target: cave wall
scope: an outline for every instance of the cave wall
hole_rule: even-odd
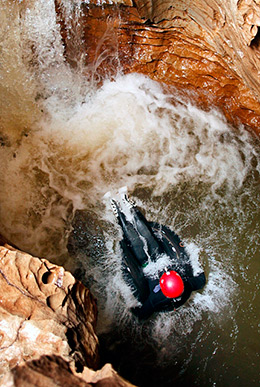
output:
[[[225,3],[218,1],[165,1],[155,0],[130,2],[132,1],[104,2],[101,8],[96,1],[81,5],[80,12],[77,16],[81,26],[79,30],[77,23],[68,25],[61,0],[56,0],[56,7],[68,62],[75,67],[84,62],[87,77],[91,73],[100,80],[105,76],[112,78],[119,69],[124,72],[138,72],[144,74],[171,87],[189,100],[196,101],[197,105],[205,109],[216,107],[223,111],[228,120],[235,125],[243,124],[259,133],[260,121],[260,92],[259,86],[260,54],[259,45],[260,3],[250,0],[235,1],[229,0]]]
[[[109,363],[100,368],[99,345],[95,330],[97,318],[97,306],[96,301],[87,288],[62,267],[53,264],[47,260],[34,257],[6,244],[0,237],[0,381],[0,385],[9,387],[30,386],[44,387],[49,386],[115,386],[128,387],[133,386],[119,376]]]
[[[97,312],[97,308],[94,298],[86,288],[62,267],[52,264],[46,260],[37,258],[18,250],[8,245],[0,246],[0,286],[1,290],[0,305],[0,337],[1,341],[0,364],[0,375],[5,373],[16,365],[43,355],[50,355],[54,353],[63,357],[68,360],[73,360],[76,366],[82,368],[86,366],[97,369],[98,363],[98,341],[95,331]]]
[[[163,28],[173,28],[180,31],[182,30],[186,35],[195,38],[202,37],[203,46],[208,48],[222,56],[228,66],[236,72],[244,81],[247,86],[253,90],[258,100],[260,100],[260,81],[259,77],[260,61],[259,40],[260,42],[260,5],[259,1],[249,0],[226,0],[225,2],[214,0],[202,0],[190,1],[184,0],[170,1],[150,0],[145,2],[141,0],[137,0],[136,4],[141,17],[148,19],[157,25]]]

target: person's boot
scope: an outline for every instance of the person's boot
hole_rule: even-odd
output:
[[[118,205],[115,199],[112,198],[112,195],[110,191],[109,191],[103,196],[103,200],[105,201],[109,200],[110,201],[110,205],[113,212],[116,217],[118,217],[118,212],[119,210]]]
[[[128,190],[126,186],[119,188],[118,192],[121,198],[122,202],[126,207],[130,209],[131,208],[135,206],[135,202],[133,200],[129,199],[128,194]]]
[[[118,211],[119,211],[117,203],[114,199],[110,199],[110,204],[113,212],[116,217],[120,216],[119,215]]]

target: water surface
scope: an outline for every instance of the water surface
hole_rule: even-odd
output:
[[[141,75],[121,75],[119,66],[118,75],[114,81],[106,80],[101,87],[96,87],[92,76],[85,78],[79,68],[73,70],[65,63],[53,1],[14,2],[5,0],[1,4],[1,110],[0,233],[22,249],[60,264],[76,273],[96,296],[99,310],[98,331],[101,342],[102,360],[111,362],[122,375],[139,386],[177,385],[204,386],[259,386],[259,376],[259,140],[242,128],[231,128],[218,110],[203,112],[188,101],[183,101],[173,90],[165,92],[160,85]],[[107,190],[115,191],[126,184],[133,198],[149,220],[157,221],[170,227],[180,234],[190,253],[195,271],[202,267],[207,275],[207,284],[202,292],[198,292],[181,308],[175,312],[157,315],[140,325],[131,315],[130,308],[137,303],[129,287],[124,283],[120,269],[121,257],[118,245],[121,235],[110,208],[101,198]]]

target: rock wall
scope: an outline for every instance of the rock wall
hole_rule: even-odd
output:
[[[98,338],[95,333],[95,329],[97,317],[97,308],[96,301],[88,290],[68,272],[44,259],[37,258],[13,248],[6,244],[0,248],[0,385],[7,386],[57,386],[61,385],[90,386],[96,385],[125,386],[131,386],[125,381],[108,364],[100,370],[95,372],[99,366]]]
[[[199,37],[203,38],[198,42],[202,48],[207,47],[214,52],[220,54],[229,68],[233,69],[244,81],[247,86],[254,91],[259,102],[260,100],[260,81],[259,77],[260,61],[260,53],[259,49],[260,37],[260,5],[259,1],[249,0],[226,0],[225,2],[218,0],[198,0],[194,1],[180,0],[172,1],[152,0],[144,2],[143,0],[137,0],[136,3],[141,17],[148,19],[157,25],[163,28],[173,28],[196,40]]]
[[[229,121],[236,125],[242,123],[259,133],[260,123],[260,81],[259,77],[260,67],[259,33],[260,17],[260,3],[252,0],[229,1],[199,0],[195,1],[181,0],[176,1],[146,0],[113,2],[104,2],[102,7],[96,5],[96,1],[81,5],[80,11],[77,15],[80,26],[76,23],[71,24],[65,16],[64,8],[60,0],[56,0],[56,8],[68,61],[72,66],[87,65],[86,76],[91,75],[101,80],[105,75],[111,78],[119,68],[125,72],[140,72],[173,88],[181,94],[206,109],[215,106],[223,111]],[[75,22],[76,13],[72,18]]]
[[[5,375],[3,382],[5,386],[24,387],[47,387],[62,386],[85,387],[135,387],[123,379],[114,371],[110,364],[106,364],[101,370],[95,372],[85,367],[83,372],[79,374],[74,372],[70,364],[61,357],[53,355],[54,356],[42,356],[41,358],[30,361],[20,366],[13,368],[12,371]]]
[[[57,354],[68,360],[73,360],[79,369],[88,366],[92,368],[97,368],[98,362],[98,341],[94,331],[96,322],[97,312],[95,301],[88,290],[68,272],[61,267],[52,264],[46,260],[36,258],[7,246],[0,246],[0,281],[1,295],[0,312],[1,316],[0,327],[1,349],[0,356],[0,370],[2,374],[13,366],[38,357],[43,354]]]

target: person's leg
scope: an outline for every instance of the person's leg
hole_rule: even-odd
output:
[[[162,254],[164,251],[161,243],[155,236],[149,224],[141,212],[137,208],[130,205],[129,208],[133,217],[133,222],[128,221],[125,215],[121,210],[115,200],[113,200],[114,213],[116,214],[119,223],[122,229],[125,238],[127,242],[132,248],[136,257],[143,266],[147,261],[149,257],[153,260],[156,260],[159,254]]]
[[[133,253],[132,249],[127,246],[124,239],[120,241],[120,245],[122,252],[122,266],[123,274],[124,278],[129,285],[135,289],[134,294],[140,302],[144,302],[149,295],[149,289],[148,282],[144,275],[142,266],[141,266],[139,261],[138,261]]]
[[[119,210],[118,211],[118,219],[119,225],[120,225],[127,245],[131,248],[134,255],[141,266],[145,264],[148,260],[147,251],[144,240],[137,231],[132,223],[127,220],[125,215],[124,214],[124,213]]]
[[[152,260],[156,260],[157,255],[163,253],[163,249],[162,246],[159,241],[155,236],[149,224],[141,212],[136,208],[132,208],[131,211],[134,217],[134,226],[138,234],[145,239],[148,253]]]

